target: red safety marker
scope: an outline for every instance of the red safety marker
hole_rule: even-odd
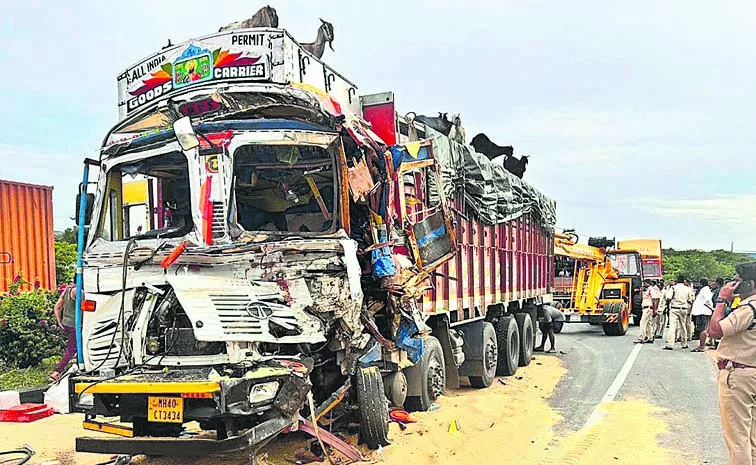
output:
[[[185,250],[187,246],[187,241],[184,241],[175,247],[172,251],[165,259],[161,261],[161,267],[166,269],[170,268]]]
[[[32,422],[42,418],[48,417],[54,414],[53,408],[48,406],[45,404],[36,404],[26,403],[8,409],[0,410],[0,422],[16,422],[23,423]]]

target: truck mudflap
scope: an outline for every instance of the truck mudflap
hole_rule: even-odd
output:
[[[127,438],[121,437],[76,437],[76,452],[82,452],[108,454],[184,456],[203,456],[209,454],[220,454],[231,453],[249,449],[258,446],[263,446],[266,442],[293,425],[292,417],[281,415],[267,420],[253,427],[243,431],[238,435],[222,440],[193,437],[184,438],[146,437]]]

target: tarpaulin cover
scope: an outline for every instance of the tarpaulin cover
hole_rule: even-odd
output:
[[[484,224],[493,225],[507,222],[529,213],[542,227],[552,231],[556,223],[556,203],[527,183],[508,172],[500,165],[491,162],[488,158],[469,147],[453,141],[441,133],[426,126],[426,137],[432,141],[435,155],[441,167],[445,198],[451,198],[455,192],[460,190],[464,192],[466,214],[472,212],[476,218]]]

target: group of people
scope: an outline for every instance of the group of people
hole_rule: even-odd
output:
[[[756,353],[756,262],[736,266],[737,276],[734,280],[717,279],[711,282],[701,279],[697,290],[682,276],[660,288],[656,283],[646,281],[643,291],[643,316],[641,322],[641,336],[636,343],[653,343],[654,339],[661,338],[668,318],[669,328],[665,349],[672,350],[675,343],[680,342],[682,348],[687,348],[688,341],[698,337],[699,343],[693,352],[702,352],[708,342],[714,346],[718,340],[716,356],[718,372],[718,399],[724,437],[728,452],[730,465],[756,463]]]
[[[644,282],[642,293],[642,303],[643,311],[640,324],[641,334],[635,343],[654,343],[654,339],[662,339],[664,329],[668,326],[667,340],[663,349],[672,350],[678,341],[683,349],[689,348],[688,342],[698,339],[699,343],[691,352],[703,352],[707,344],[714,345],[716,341],[708,335],[708,329],[715,305],[725,281],[722,277],[711,281],[705,278],[701,278],[696,289],[686,277],[681,275],[665,284],[648,280]]]

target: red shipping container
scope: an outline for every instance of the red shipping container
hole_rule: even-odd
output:
[[[23,289],[26,290],[38,283],[41,288],[54,289],[56,285],[52,197],[52,187],[0,180],[0,294],[7,292],[10,284],[19,273],[30,284]]]

